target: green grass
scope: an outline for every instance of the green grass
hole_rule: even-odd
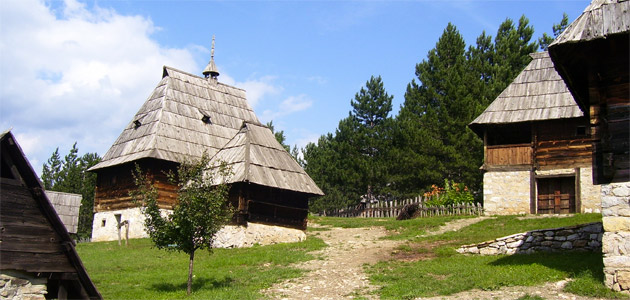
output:
[[[193,291],[191,297],[186,297],[186,287],[188,268],[188,257],[185,253],[169,252],[152,248],[150,240],[146,239],[129,240],[131,245],[119,247],[116,242],[80,243],[77,248],[83,262],[95,284],[105,299],[258,299],[262,297],[259,291],[279,281],[300,276],[302,271],[287,266],[291,263],[313,259],[307,252],[326,247],[321,239],[309,238],[304,242],[238,249],[216,249],[211,254],[207,251],[196,251],[195,256]]]
[[[405,262],[397,261],[395,255],[393,260],[381,262],[366,269],[373,283],[382,287],[379,292],[381,297],[387,299],[409,299],[424,296],[448,295],[471,289],[493,290],[505,286],[529,286],[570,278],[576,279],[567,286],[567,291],[580,295],[598,297],[624,297],[620,294],[612,292],[603,285],[603,266],[601,253],[572,252],[568,253],[542,253],[529,255],[497,256],[467,256],[456,253],[455,249],[461,245],[481,242],[517,233],[531,230],[560,227],[601,221],[601,214],[577,214],[572,216],[559,218],[555,217],[519,220],[519,216],[500,216],[473,224],[458,231],[433,236],[409,238],[407,243],[397,248],[407,260],[415,258],[419,261]]]

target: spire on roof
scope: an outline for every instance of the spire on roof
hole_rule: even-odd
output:
[[[211,78],[216,80],[219,75],[219,73],[216,66],[214,62],[214,54],[215,36],[213,35],[212,41],[211,56],[211,60],[202,72],[205,77],[206,78],[211,77]]]

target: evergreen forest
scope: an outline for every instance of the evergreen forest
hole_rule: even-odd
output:
[[[512,81],[531,60],[529,54],[538,51],[544,51],[554,38],[545,33],[537,40],[533,38],[534,29],[523,15],[516,23],[508,18],[499,27],[494,37],[483,32],[478,36],[474,45],[467,46],[463,37],[454,24],[448,23],[439,39],[423,60],[415,66],[415,77],[408,83],[398,115],[392,116],[392,96],[384,89],[384,79],[379,76],[372,76],[350,101],[351,109],[347,117],[340,120],[335,132],[322,135],[316,143],[310,143],[302,150],[303,158],[301,162],[306,171],[324,192],[325,196],[312,199],[309,205],[311,212],[342,208],[364,201],[376,199],[383,200],[414,197],[451,183],[464,186],[471,191],[477,201],[481,201],[482,173],[479,169],[483,162],[483,141],[467,127]],[[560,23],[553,26],[553,33],[556,37],[566,28],[568,21],[566,13]]]

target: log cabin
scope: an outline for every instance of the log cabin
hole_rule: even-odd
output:
[[[591,174],[591,135],[587,130],[588,120],[577,105],[562,79],[555,70],[552,62],[547,52],[531,53],[532,60],[505,90],[468,126],[484,140],[483,189],[484,210],[488,214],[521,214],[525,213],[546,214],[592,212],[599,212],[601,208],[599,187],[593,184]]]
[[[630,2],[619,0],[593,0],[580,16],[549,46],[549,52],[555,67],[587,118],[592,140],[592,179],[601,189],[602,210],[604,233],[602,242],[605,284],[613,290],[630,293],[630,261],[628,254],[630,239],[630,52]]]
[[[1,298],[35,299],[103,299],[88,275],[74,247],[74,243],[62,221],[49,200],[38,177],[11,132],[7,131],[0,135],[0,242],[0,279],[3,283],[0,287]]]
[[[249,206],[240,205],[239,224],[244,225],[254,221],[289,227],[306,228],[307,198],[323,194],[310,177],[293,161],[286,159],[289,155],[276,140],[267,139],[272,132],[262,125],[247,101],[245,91],[219,82],[217,78],[219,74],[212,58],[201,77],[168,67],[164,67],[161,81],[104,156],[102,161],[89,170],[97,173],[97,182],[95,194],[95,212],[92,237],[93,241],[114,240],[120,233],[120,224],[126,221],[128,238],[147,237],[144,228],[144,218],[137,204],[132,201],[129,192],[135,188],[132,172],[136,164],[150,177],[158,191],[158,204],[161,209],[171,210],[177,201],[177,187],[169,183],[165,173],[176,169],[180,162],[200,158],[205,151],[212,158],[232,140],[241,136],[243,124],[248,124],[247,128],[257,128],[246,135],[253,141],[258,140],[251,133],[264,134],[265,146],[273,150],[260,159],[270,163],[259,176],[273,178],[273,171],[281,171],[283,180],[291,184],[251,184],[250,177],[237,173],[238,181],[231,181],[231,198],[235,201],[240,196],[242,205],[253,198],[258,199]],[[255,141],[251,149],[259,149]]]

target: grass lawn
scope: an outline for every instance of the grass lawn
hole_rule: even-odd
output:
[[[287,266],[292,263],[314,259],[308,252],[325,247],[323,242],[316,238],[308,238],[305,242],[239,249],[217,249],[211,254],[206,251],[196,251],[195,256],[193,291],[190,297],[186,297],[186,287],[188,268],[188,256],[183,253],[165,251],[152,248],[149,239],[138,239],[130,240],[130,245],[121,247],[115,242],[82,243],[77,245],[77,250],[90,276],[105,299],[250,299],[258,299],[263,296],[258,292],[281,280],[300,276],[302,271]]]
[[[577,214],[570,217],[530,219],[519,220],[518,216],[503,216],[482,221],[455,232],[448,232],[437,236],[411,238],[408,243],[400,247],[393,260],[382,262],[366,268],[373,283],[382,287],[378,294],[384,299],[410,299],[422,296],[447,295],[471,289],[493,290],[503,286],[526,286],[561,280],[568,277],[575,279],[565,288],[569,292],[587,296],[614,298],[624,298],[622,294],[614,293],[603,286],[603,266],[601,253],[574,252],[570,253],[543,253],[528,255],[469,256],[456,253],[455,249],[461,245],[481,242],[512,234],[531,230],[566,226],[601,221],[600,214]]]

